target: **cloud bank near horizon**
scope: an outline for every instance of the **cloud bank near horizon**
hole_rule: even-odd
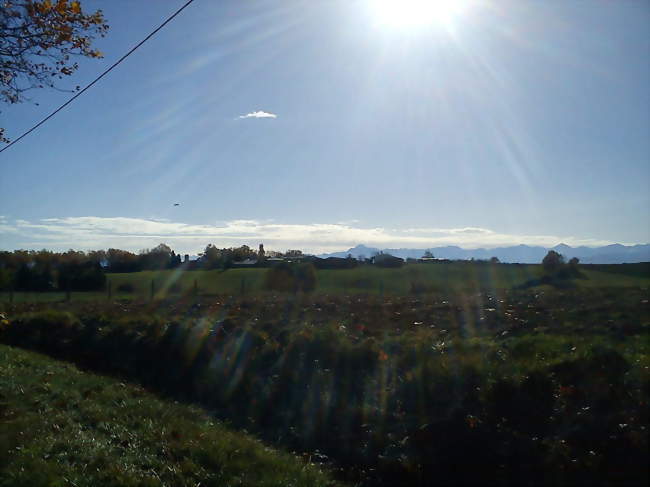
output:
[[[94,216],[51,218],[30,221],[0,216],[0,248],[5,250],[24,249],[36,249],[65,250],[72,248],[81,250],[115,248],[133,251],[154,247],[162,241],[181,253],[199,253],[209,242],[221,247],[239,246],[244,244],[254,247],[263,242],[267,249],[280,250],[295,248],[311,253],[321,253],[346,250],[358,244],[381,248],[426,248],[453,245],[469,249],[482,247],[491,248],[522,244],[549,247],[562,243],[574,246],[600,246],[615,243],[607,240],[585,239],[569,236],[501,234],[489,229],[473,227],[449,228],[410,228],[406,229],[364,228],[356,222],[292,224],[253,220],[235,220],[212,224],[191,224],[166,220],[123,217],[98,217]]]

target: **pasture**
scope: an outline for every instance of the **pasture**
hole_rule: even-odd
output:
[[[473,262],[446,262],[431,264],[408,264],[400,268],[382,268],[374,266],[360,266],[354,269],[338,270],[317,270],[316,294],[339,295],[391,295],[402,296],[418,294],[454,294],[491,293],[514,288],[541,277],[543,273],[541,265],[529,264],[493,264]],[[108,274],[111,298],[133,300],[166,299],[199,295],[206,296],[227,295],[236,296],[265,294],[264,284],[265,268],[233,268],[226,270],[199,270],[193,271],[171,270]],[[650,288],[650,274],[646,264],[631,264],[623,266],[579,266],[584,278],[572,280],[571,287],[588,288],[616,287]],[[49,302],[66,300],[66,292],[40,293],[0,293],[0,300],[6,302],[12,298],[17,302]],[[71,299],[78,301],[107,300],[109,289],[104,292],[71,292]]]

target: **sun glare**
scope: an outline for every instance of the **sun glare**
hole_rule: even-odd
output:
[[[407,29],[437,25],[448,26],[453,23],[459,15],[465,11],[469,4],[469,0],[370,0],[370,7],[378,23],[391,28]]]

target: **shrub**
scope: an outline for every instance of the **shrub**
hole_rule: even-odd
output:
[[[265,276],[265,288],[272,291],[287,292],[293,292],[295,287],[295,279],[293,275],[292,268],[290,264],[283,262],[266,271]]]
[[[83,325],[76,316],[68,312],[48,310],[24,315],[12,320],[9,326],[3,331],[3,336],[9,343],[39,349],[47,349],[56,352],[68,346],[71,338],[79,334],[83,329]]]
[[[316,286],[316,274],[314,266],[310,263],[296,264],[291,264],[284,262],[271,268],[266,272],[265,279],[265,288],[269,290],[283,292],[311,292],[315,290]]]
[[[294,275],[296,279],[296,285],[298,290],[304,292],[311,292],[315,290],[316,286],[316,275],[315,268],[312,264],[308,263],[304,263],[296,266],[294,270]]]

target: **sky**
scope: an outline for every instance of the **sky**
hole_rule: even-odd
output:
[[[644,0],[497,0],[394,0],[198,0],[101,81],[39,129],[0,155],[0,249],[84,249],[116,247],[135,251],[166,242],[179,252],[198,253],[210,242],[220,247],[264,243],[267,249],[299,248],[312,252],[343,250],[355,245],[424,248],[450,244],[468,248],[524,244],[552,246],[562,242],[571,245],[650,243],[650,2]],[[84,10],[102,9],[110,27],[107,37],[96,41],[105,58],[80,61],[80,70],[62,88],[87,84],[182,5],[184,1],[83,0]],[[67,99],[70,93],[40,90],[30,92],[31,102],[0,107],[0,124],[13,139]]]

